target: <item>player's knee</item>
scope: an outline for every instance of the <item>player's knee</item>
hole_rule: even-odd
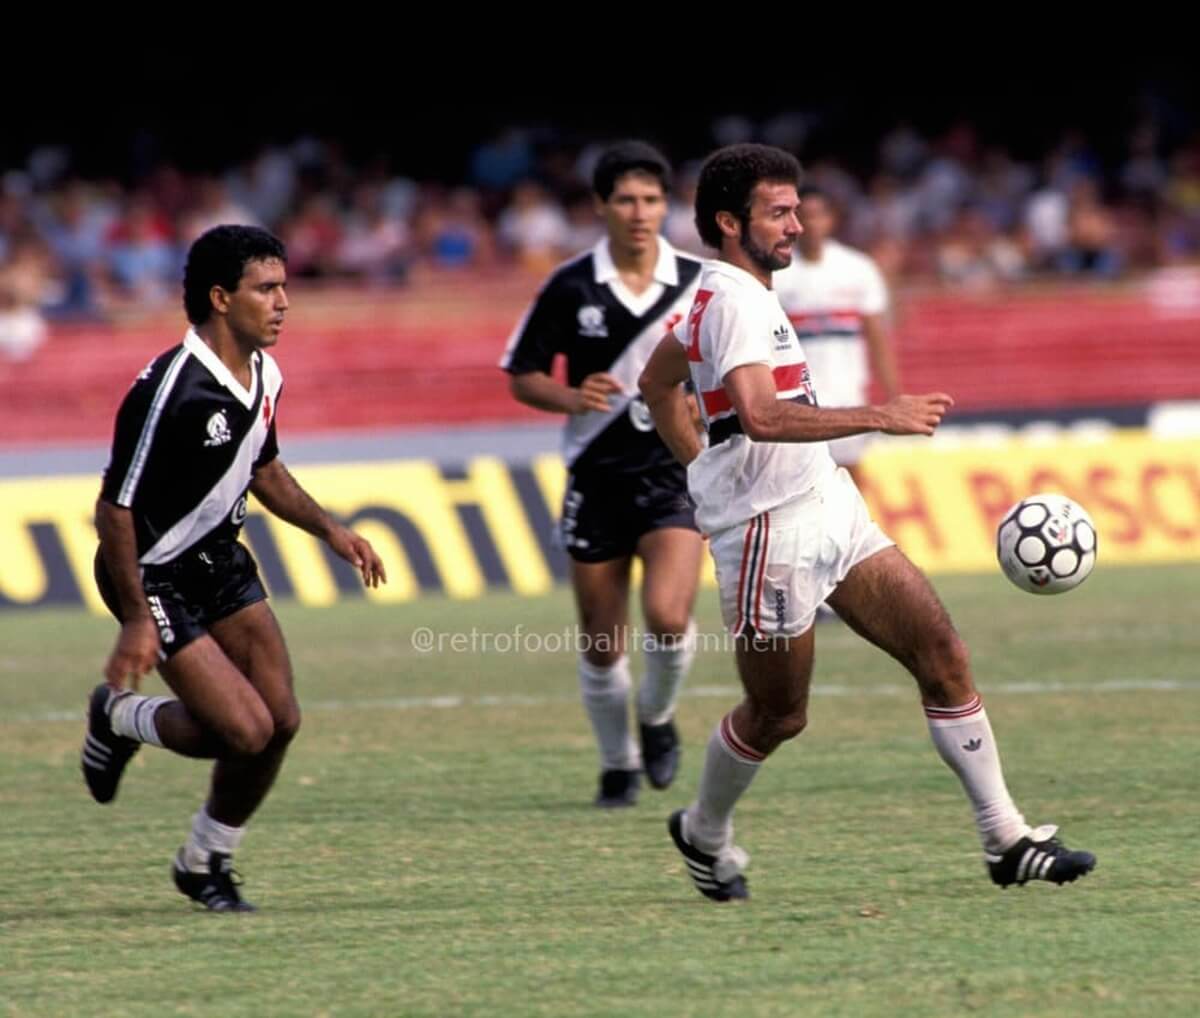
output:
[[[223,733],[224,740],[231,753],[242,756],[254,756],[263,752],[275,735],[275,723],[265,708],[261,711],[247,712],[246,716],[240,718]]]
[[[761,735],[761,742],[772,747],[797,737],[805,730],[808,722],[806,708],[798,707],[784,713],[760,713],[758,719],[758,728]]]
[[[672,609],[650,609],[646,615],[646,624],[648,632],[657,639],[681,638],[687,633],[690,617],[686,610]]]
[[[787,741],[800,735],[806,729],[808,721],[805,710],[797,710],[775,720],[774,733],[779,741]]]
[[[286,746],[293,740],[298,733],[301,723],[301,715],[298,705],[294,705],[274,718],[274,731],[272,743],[277,746]]]

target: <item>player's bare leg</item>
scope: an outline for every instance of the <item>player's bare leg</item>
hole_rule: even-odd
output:
[[[264,799],[278,773],[287,747],[299,727],[299,711],[292,690],[290,666],[280,630],[267,603],[258,602],[213,625],[211,634],[182,651],[164,666],[164,676],[191,713],[217,733],[225,746],[214,767],[208,800],[193,818],[193,828],[175,863],[174,874],[178,888],[214,910],[248,910],[231,877],[231,858],[244,836],[245,824]]]
[[[680,759],[679,736],[673,719],[679,692],[695,655],[695,628],[691,618],[705,542],[695,530],[669,526],[646,533],[639,539],[637,551],[643,562],[642,604],[646,630],[643,651],[646,670],[638,689],[637,712],[644,769],[652,786],[662,789],[671,785]]]
[[[275,781],[288,747],[300,728],[300,709],[294,694],[290,660],[281,630],[268,604],[262,600],[214,624],[211,630],[214,638],[249,683],[268,713],[269,734],[263,747],[253,754],[241,753],[221,758],[214,769],[209,806],[214,817],[232,825],[243,825],[260,805]]]
[[[749,896],[742,872],[749,858],[733,843],[732,815],[737,801],[748,788],[765,758],[785,741],[799,735],[806,726],[814,647],[813,628],[794,638],[739,639],[735,656],[745,693],[743,701],[722,719],[709,739],[697,799],[688,809],[672,815],[668,828],[698,890],[718,902]]]
[[[257,747],[270,720],[259,696],[208,634],[198,637],[158,666],[160,673],[177,698],[141,694],[130,690],[117,692],[107,685],[98,686],[92,695],[89,711],[89,729],[84,748],[84,774],[93,796],[101,803],[113,801],[125,766],[143,743],[163,748],[191,758],[212,759]]]
[[[857,633],[896,658],[917,680],[931,736],[939,755],[958,777],[972,805],[979,834],[993,879],[1002,886],[1045,878],[1060,883],[1072,880],[1092,869],[1096,861],[1089,853],[1069,851],[1055,839],[1052,828],[1031,830],[1009,796],[990,723],[974,685],[967,650],[926,576],[893,546],[855,565],[828,601]]]
[[[636,802],[641,761],[638,747],[630,732],[628,703],[632,682],[626,650],[631,557],[623,557],[596,563],[571,562],[571,577],[577,605],[583,646],[579,658],[578,670],[582,702],[596,735],[601,761],[600,787],[595,802],[603,808],[629,806]]]

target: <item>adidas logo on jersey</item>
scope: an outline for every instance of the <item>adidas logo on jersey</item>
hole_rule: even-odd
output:
[[[222,445],[231,441],[232,436],[223,410],[218,410],[209,418],[206,427],[208,437],[203,443],[205,447],[213,447]]]
[[[791,332],[787,325],[781,325],[773,330],[773,334],[776,350],[784,350],[788,348],[790,344]]]

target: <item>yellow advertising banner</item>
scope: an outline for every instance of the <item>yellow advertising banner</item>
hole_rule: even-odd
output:
[[[273,595],[319,605],[350,596],[400,603],[431,593],[473,599],[494,588],[539,595],[566,577],[566,562],[552,538],[565,478],[559,457],[548,455],[518,464],[483,455],[451,467],[428,459],[295,467],[293,472],[317,499],[373,541],[386,562],[391,582],[377,591],[364,591],[353,570],[312,538],[259,510],[250,512],[243,534]],[[1200,447],[1192,441],[1156,439],[1142,432],[1124,432],[1096,441],[1074,439],[1040,443],[1014,440],[949,448],[931,443],[878,445],[864,464],[868,478],[865,494],[877,521],[915,561],[931,573],[993,570],[995,528],[1008,507],[1035,492],[1060,492],[1077,500],[1092,514],[1099,536],[1099,565],[1200,560]],[[91,575],[96,543],[91,513],[99,479],[78,476],[0,479],[0,610],[50,605],[81,605],[103,611]]]
[[[899,444],[880,450],[865,464],[868,476],[864,492],[877,522],[914,560],[929,572],[977,572],[995,567],[995,530],[1008,509],[1022,498],[1035,493],[1062,493],[1080,503],[1094,519],[1098,535],[1098,565],[1173,562],[1200,559],[1200,444],[1193,441],[1156,439],[1132,430],[1093,441],[1079,439],[1049,442],[1013,441],[948,448],[925,444]]]

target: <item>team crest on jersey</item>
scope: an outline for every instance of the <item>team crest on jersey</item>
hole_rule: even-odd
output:
[[[204,447],[214,447],[224,445],[233,439],[223,410],[218,410],[209,418],[206,427],[208,437],[204,443]]]
[[[630,401],[628,412],[631,423],[637,431],[647,433],[654,430],[653,420],[647,405],[641,397],[637,396]]]
[[[605,321],[605,310],[603,306],[597,305],[584,305],[579,310],[577,314],[580,336],[592,338],[608,338],[608,332]]]

